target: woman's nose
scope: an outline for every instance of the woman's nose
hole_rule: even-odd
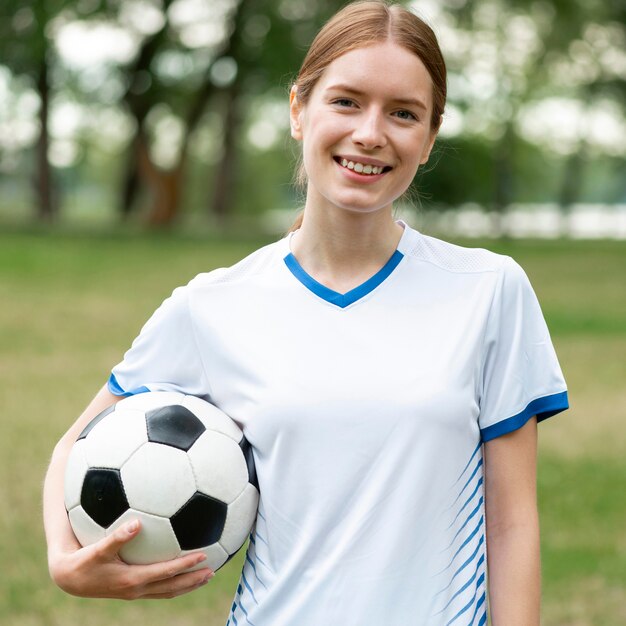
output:
[[[379,110],[372,109],[363,112],[356,120],[356,124],[352,134],[352,138],[354,142],[368,149],[383,147],[386,143],[383,115]]]

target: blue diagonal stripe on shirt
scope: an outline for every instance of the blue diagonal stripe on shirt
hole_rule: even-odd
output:
[[[446,626],[448,626],[458,619],[458,618],[470,608],[475,601],[476,597],[477,590],[484,581],[485,576],[483,572],[477,580],[473,596],[473,597],[451,620],[447,622]],[[473,579],[476,575],[475,572]]]
[[[244,584],[245,587],[247,588],[251,595],[254,601],[258,606],[258,602],[252,589],[245,576],[245,572],[242,572],[242,580]]]
[[[256,538],[258,538],[263,543],[269,547],[269,545],[267,541],[258,533],[258,529],[256,532]]]
[[[450,549],[463,529],[474,516],[480,510],[484,500],[482,496],[481,496],[477,505],[470,513],[460,528],[459,528],[447,549]]]
[[[456,571],[453,575],[448,585],[437,593],[436,596],[446,590],[451,585],[454,578],[474,560],[484,542],[484,537],[482,534],[475,549],[471,555],[466,560]],[[437,576],[444,572],[449,568],[451,564],[443,570],[437,574]]]
[[[455,484],[459,482],[467,469],[471,463],[478,450],[479,450],[482,444],[480,441],[474,450],[470,458],[465,467],[457,479],[455,483]]]
[[[246,554],[246,561],[251,567],[255,576],[255,577],[262,586],[267,590],[267,587],[259,576],[257,572],[255,564],[253,563],[248,554]],[[243,571],[242,574],[243,576]],[[256,603],[256,598],[255,601]]]
[[[475,571],[472,575],[461,588],[456,591],[450,598],[447,603],[437,614],[440,614],[444,612],[456,598],[458,596],[468,587],[469,587],[476,578],[479,568],[484,561],[484,555],[481,556],[476,565]],[[453,622],[465,609],[463,609],[453,618]]]
[[[467,481],[452,504],[448,509],[448,510],[454,506],[463,493],[466,488],[472,480],[483,463],[482,457],[478,462],[475,468]]]
[[[485,603],[486,597],[484,591],[483,593],[476,605],[471,621],[470,621],[468,626],[470,626],[473,624],[477,614],[481,606]]]
[[[248,612],[246,609],[242,599],[242,594],[244,589],[241,584],[242,580],[254,598],[254,595],[246,581],[243,572],[238,585],[235,598],[231,607],[231,612],[226,626],[230,623],[230,619],[232,618],[235,626],[239,623],[235,614],[238,607],[243,614],[247,623],[251,626],[255,626],[253,622],[250,621]]]
[[[253,553],[254,561],[256,563],[258,563],[268,570],[271,571],[269,567],[265,562],[258,554],[256,549],[256,545],[253,541],[253,545],[250,545],[248,549],[248,554]],[[257,574],[257,578],[259,578],[259,582],[263,584],[261,580]],[[257,573],[255,567],[255,574]]]
[[[481,477],[477,483],[476,487],[472,493],[467,499],[457,514],[452,522],[448,527],[448,529],[452,527],[458,518],[465,508],[473,498],[476,494],[483,483],[483,478]]]
[[[471,541],[476,534],[479,530],[482,525],[485,517],[481,515],[481,517],[476,527],[475,528],[460,546],[452,557],[448,565],[445,569],[451,566],[457,556],[462,550],[469,541]]]
[[[251,625],[249,626],[256,626],[250,621],[248,613],[243,604],[240,597],[239,604],[239,606],[244,614],[247,623]]]

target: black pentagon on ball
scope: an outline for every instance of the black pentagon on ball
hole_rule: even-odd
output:
[[[243,435],[239,445],[246,461],[248,471],[249,481],[254,486],[259,490],[259,487],[254,460],[252,446]]]
[[[116,469],[97,468],[88,470],[84,479],[81,494],[81,505],[88,515],[103,528],[107,528],[127,510],[129,506],[123,486],[120,471]]]
[[[148,440],[152,442],[171,446],[182,450],[187,451],[206,429],[203,423],[186,407],[179,405],[169,405],[146,412],[146,419]]]
[[[104,418],[115,410],[116,406],[117,405],[113,404],[94,417],[87,425],[78,437],[77,440],[84,439],[99,422]]]
[[[192,550],[208,546],[219,540],[223,530],[227,513],[227,507],[225,503],[197,491],[170,519],[171,524],[182,550]]]

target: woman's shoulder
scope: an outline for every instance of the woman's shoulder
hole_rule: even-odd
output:
[[[215,269],[197,274],[187,285],[190,291],[201,290],[212,286],[223,285],[243,281],[254,278],[274,269],[284,254],[285,241],[282,239],[266,245],[252,252],[232,265]]]
[[[414,230],[411,245],[407,252],[414,259],[434,265],[444,270],[455,273],[506,272],[511,265],[516,264],[511,257],[482,247],[470,247],[454,243]]]

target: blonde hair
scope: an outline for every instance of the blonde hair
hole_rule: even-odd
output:
[[[297,89],[297,97],[301,105],[306,105],[315,85],[327,67],[337,58],[351,50],[390,40],[412,52],[421,60],[430,75],[433,85],[433,108],[431,118],[431,129],[436,132],[440,125],[445,106],[447,91],[445,62],[433,30],[419,17],[401,5],[379,0],[359,0],[344,7],[325,24],[313,41],[306,55],[294,84]],[[300,156],[298,161],[294,181],[295,186],[302,190],[306,189],[307,181],[306,171]],[[288,232],[298,229],[302,225],[303,215],[302,210]]]

